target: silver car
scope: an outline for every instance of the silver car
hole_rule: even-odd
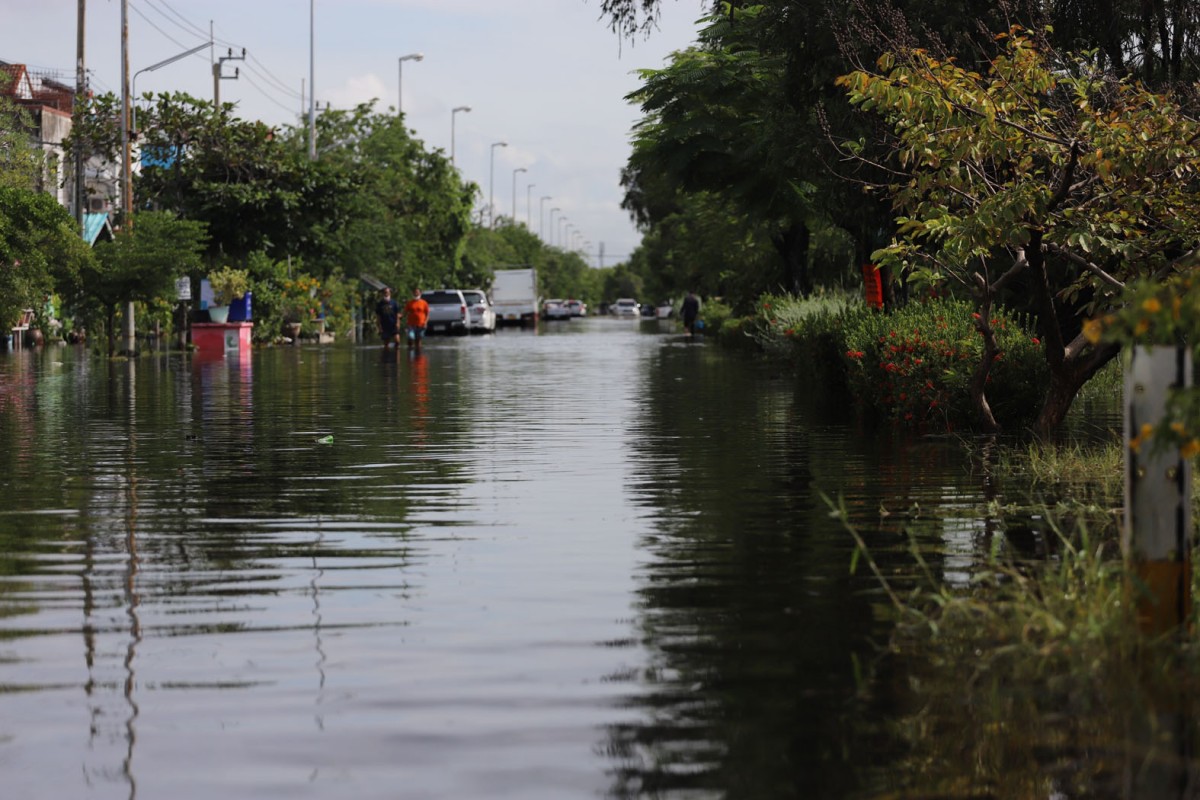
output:
[[[472,333],[479,332],[489,333],[496,330],[496,313],[490,300],[482,290],[474,289],[465,289],[461,291],[467,304],[469,319],[469,329]]]
[[[469,332],[469,320],[466,301],[461,291],[454,289],[442,289],[422,292],[422,297],[429,305],[429,315],[426,329],[428,334],[442,333],[453,333],[464,335]]]

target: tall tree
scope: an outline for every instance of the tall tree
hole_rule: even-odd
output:
[[[130,301],[151,301],[172,293],[175,279],[200,268],[207,238],[204,224],[193,220],[180,220],[172,212],[156,211],[139,213],[135,229],[127,227],[119,231],[112,241],[96,244],[96,257],[86,264],[81,273],[81,290],[84,297],[93,302],[102,310],[107,331],[108,354],[113,355],[115,330],[114,322],[117,306]]]
[[[370,272],[395,285],[453,285],[460,280],[462,250],[470,222],[470,211],[476,190],[474,184],[464,182],[441,150],[428,150],[422,142],[412,137],[401,117],[375,112],[371,102],[350,110],[323,113],[317,139],[323,163],[350,177],[354,190],[348,202],[346,222],[336,233],[331,253],[350,275]]]
[[[1139,277],[1162,277],[1200,262],[1200,124],[1169,97],[1153,94],[1136,82],[1117,80],[1097,67],[1094,56],[1058,57],[1049,46],[1018,30],[982,74],[918,49],[882,56],[877,69],[852,72],[840,81],[854,103],[885,118],[893,130],[888,191],[899,215],[897,237],[876,256],[928,283],[952,280],[974,292],[981,306],[976,326],[985,341],[985,355],[975,374],[974,391],[983,426],[995,428],[984,390],[993,359],[1000,357],[988,313],[1005,288],[1018,280],[1034,299],[1051,378],[1037,426],[1045,434],[1060,425],[1081,385],[1117,353],[1117,344],[1088,342],[1077,309],[1094,314],[1113,308],[1126,281]],[[847,153],[859,152],[857,143],[848,143]]]
[[[73,218],[49,194],[0,184],[0,330],[8,331],[15,325],[23,308],[41,308],[46,296],[56,289],[67,289],[77,280],[79,271],[91,262],[91,253],[81,238]]]

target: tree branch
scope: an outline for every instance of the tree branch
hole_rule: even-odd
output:
[[[1045,243],[1045,247],[1047,251],[1060,255],[1098,277],[1105,283],[1113,288],[1123,290],[1126,284],[1112,276],[1100,267],[1075,253],[1054,243]]]

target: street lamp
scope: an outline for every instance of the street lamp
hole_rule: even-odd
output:
[[[554,214],[562,209],[557,207],[553,207],[550,212],[549,218],[550,224],[549,223],[550,231],[550,240],[543,237],[543,241],[551,245],[554,233]]]
[[[451,145],[451,165],[454,166],[455,156],[455,115],[460,112],[471,112],[471,107],[463,105],[452,109]]]
[[[399,57],[398,64],[398,102],[397,111],[398,115],[402,114],[402,71],[403,61],[409,60],[420,62],[424,57],[422,53],[413,53]]]
[[[558,245],[561,249],[563,243],[564,233],[564,228],[568,223],[568,218],[560,215],[557,236]]]
[[[131,94],[135,102],[137,97],[136,92],[136,79],[141,73],[146,72],[153,71],[192,55],[212,45],[211,40],[185,52],[181,53],[135,72],[132,78],[132,89]],[[131,128],[136,136],[137,129],[136,124],[136,105],[131,105]]]
[[[507,142],[502,141],[491,144],[490,149],[489,201],[488,211],[489,215],[489,227],[494,230],[494,156],[496,147],[507,147]]]
[[[527,168],[516,168],[513,170],[512,185],[512,223],[515,228],[516,222],[516,177],[518,173],[523,173],[527,172]]]
[[[539,237],[544,240],[544,224],[545,220],[544,209],[544,204],[546,200],[554,199],[550,196],[543,196],[540,198],[539,211]]]
[[[527,229],[531,230],[531,190],[536,184],[530,182],[527,186],[527,220],[526,225]]]

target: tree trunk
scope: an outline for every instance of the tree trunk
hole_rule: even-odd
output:
[[[809,268],[809,254],[810,232],[806,224],[795,224],[772,236],[772,242],[781,258],[783,268],[784,282],[787,291],[805,297],[812,293],[813,288]]]
[[[1120,353],[1120,345],[1113,343],[1103,343],[1086,349],[1078,337],[1067,349],[1067,356],[1058,364],[1050,364],[1050,382],[1043,405],[1034,428],[1040,437],[1048,438],[1061,426],[1074,400],[1082,386],[1104,366]]]

